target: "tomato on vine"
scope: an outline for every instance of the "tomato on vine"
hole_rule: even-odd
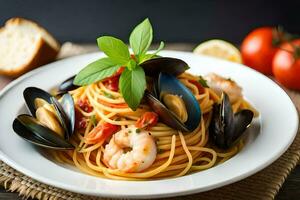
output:
[[[272,67],[273,73],[277,81],[279,82],[286,87],[291,89],[300,90],[300,39],[298,39],[291,42],[284,43],[276,53],[273,60]]]
[[[243,41],[241,47],[241,51],[243,63],[248,66],[262,73],[267,74],[271,74],[272,72],[272,60],[276,52],[277,48],[277,44],[279,40],[276,33],[276,29],[275,29],[271,27],[262,27],[254,30],[247,35]]]

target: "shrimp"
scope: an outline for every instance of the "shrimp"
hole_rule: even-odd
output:
[[[156,144],[154,138],[147,131],[138,129],[134,126],[121,130],[113,135],[109,143],[105,147],[103,157],[103,161],[107,167],[113,169],[117,169],[124,172],[139,172],[144,170],[151,166],[156,158],[157,150]]]
[[[242,97],[242,88],[235,82],[233,80],[227,79],[214,73],[211,73],[207,75],[206,74],[205,78],[207,81],[207,83],[211,89],[212,88],[220,97],[223,91],[228,94],[231,103],[233,103],[235,102]]]

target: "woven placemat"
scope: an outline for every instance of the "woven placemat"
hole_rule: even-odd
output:
[[[268,167],[261,171],[243,180],[230,185],[206,192],[187,196],[184,197],[184,199],[191,200],[200,199],[206,200],[216,199],[229,200],[236,199],[240,200],[245,199],[260,199],[264,200],[269,199],[274,199],[285,180],[291,171],[297,164],[300,159],[300,133],[299,131],[294,141],[290,147],[281,157]],[[15,170],[0,160],[0,185],[3,185],[8,191],[17,192],[22,196],[26,198],[30,197],[44,200],[69,199],[81,200],[94,199],[104,200],[107,198],[96,198],[82,195],[59,189],[39,182]],[[65,43],[63,46],[59,57],[62,58],[73,55],[85,53],[97,50],[96,46],[87,46],[75,45],[71,43]],[[299,112],[300,108],[300,93],[286,90],[292,99]],[[192,45],[181,44],[177,44],[173,46],[169,45],[169,48],[179,50],[190,50]],[[169,199],[183,199],[182,197],[176,197],[174,198],[166,198]]]

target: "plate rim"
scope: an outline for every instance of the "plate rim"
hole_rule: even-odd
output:
[[[247,67],[245,69],[255,73],[256,75],[263,76],[267,81],[271,81],[274,87],[280,90],[281,95],[285,95],[288,99],[290,105],[292,105],[295,116],[298,123],[294,125],[292,132],[294,133],[293,135],[286,144],[281,150],[280,153],[270,159],[266,162],[257,166],[245,173],[241,175],[225,181],[209,185],[204,188],[196,188],[188,190],[165,193],[164,192],[152,194],[144,194],[132,195],[116,193],[101,193],[101,194],[91,191],[87,189],[79,191],[76,191],[71,187],[67,184],[60,183],[58,185],[57,182],[47,178],[41,176],[32,171],[28,170],[22,166],[16,163],[11,159],[0,149],[0,160],[1,160],[13,168],[29,177],[47,185],[50,185],[61,189],[70,191],[81,194],[96,196],[110,197],[117,198],[150,198],[148,197],[154,198],[169,197],[177,195],[183,195],[192,194],[200,191],[202,192],[228,185],[248,177],[267,167],[283,155],[290,146],[296,137],[299,124],[299,116],[296,108],[290,97],[288,95],[281,87],[268,77],[258,72],[251,68]],[[45,71],[53,65],[57,65],[58,63],[70,60],[77,58],[95,54],[103,56],[105,54],[102,52],[93,52],[74,56],[58,60],[54,62],[42,66],[27,73],[16,79],[11,82],[0,91],[0,101],[10,89],[14,87],[19,83],[30,77],[35,74],[37,74],[41,71]],[[195,56],[193,53],[184,51],[164,50],[163,53],[178,54],[185,54],[189,56]],[[234,64],[230,62],[209,56],[200,56],[208,58],[212,60],[219,60],[232,64]],[[241,66],[239,67],[245,66],[241,64],[233,63]],[[192,174],[184,176],[192,176]],[[174,181],[178,178],[173,178]],[[154,182],[157,180],[151,180]]]

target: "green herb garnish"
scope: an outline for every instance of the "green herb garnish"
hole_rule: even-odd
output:
[[[75,78],[74,83],[76,85],[85,86],[83,85],[88,85],[106,78],[113,75],[121,66],[114,63],[111,59],[112,58],[105,57],[107,58],[102,58],[91,63],[87,65],[84,69],[79,72]]]
[[[92,124],[95,128],[97,125],[97,120],[95,115],[92,115],[90,118]]]
[[[140,129],[136,129],[136,133],[140,133],[142,131]]]
[[[164,48],[164,43],[161,41],[159,48],[153,53],[147,53],[148,50],[152,42],[153,36],[153,32],[151,24],[148,18],[143,21],[143,22],[136,26],[130,35],[129,42],[134,54],[131,56],[127,46],[122,40],[109,36],[102,36],[97,39],[98,47],[105,53],[107,57],[94,61],[81,70],[75,78],[74,83],[76,85],[82,86],[91,84],[95,82],[100,81],[113,75],[122,66],[126,67],[120,76],[119,85],[120,91],[127,104],[132,110],[136,110],[139,105],[141,100],[143,97],[146,86],[146,79],[144,69],[139,65],[147,60],[148,60],[156,57],[158,52]]]
[[[209,88],[209,87],[206,80],[201,76],[199,76],[199,80],[198,81],[203,87],[208,88]]]
[[[104,91],[103,92],[104,96],[108,97],[106,98],[114,99],[114,96]]]

